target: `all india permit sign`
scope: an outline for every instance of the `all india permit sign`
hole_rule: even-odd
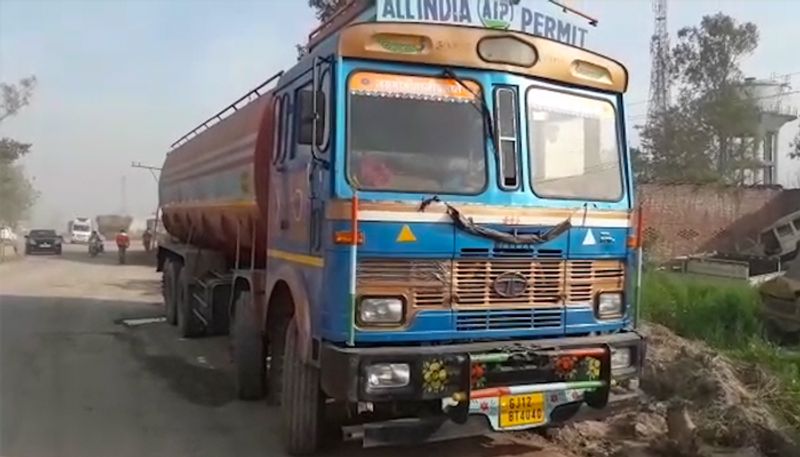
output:
[[[580,17],[565,13],[563,9],[547,0],[377,0],[377,20],[389,22],[410,22],[447,24],[516,31],[547,38],[583,48],[588,46],[589,25],[580,23]]]

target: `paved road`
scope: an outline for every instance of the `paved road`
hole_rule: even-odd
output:
[[[185,341],[177,337],[173,327],[160,323],[131,327],[120,324],[123,318],[162,316],[159,278],[145,252],[131,252],[129,265],[117,265],[114,251],[91,260],[83,247],[67,246],[62,257],[36,256],[0,265],[0,457],[214,456],[282,456],[277,410],[259,402],[248,403],[235,400],[225,337]],[[484,438],[432,445],[413,451],[443,457],[560,456],[529,444]],[[351,443],[329,454],[353,457],[404,456],[409,450],[397,449],[363,450]]]

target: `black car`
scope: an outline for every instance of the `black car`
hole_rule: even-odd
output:
[[[62,244],[63,238],[54,231],[56,230],[46,229],[38,229],[36,230],[32,230],[26,235],[25,254],[42,253],[50,253],[58,255],[62,255]]]

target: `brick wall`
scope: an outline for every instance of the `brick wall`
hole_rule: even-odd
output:
[[[712,185],[673,185],[643,184],[638,186],[638,200],[643,209],[645,242],[651,258],[655,260],[665,260],[675,256],[708,251],[731,251],[737,241],[743,241],[749,237],[754,238],[761,229],[780,217],[794,211],[800,210],[800,189],[785,190],[775,187],[757,187],[747,188]]]

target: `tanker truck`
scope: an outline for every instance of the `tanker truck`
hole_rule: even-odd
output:
[[[132,217],[124,215],[109,214],[107,215],[98,215],[96,218],[98,232],[106,239],[113,239],[120,230],[128,230],[133,220]]]
[[[159,181],[161,218],[170,238],[158,247],[166,317],[183,337],[229,334],[237,395],[243,399],[265,398],[279,406],[287,452],[308,455],[333,438],[359,438],[365,446],[418,443],[490,432],[530,429],[566,421],[585,411],[601,412],[636,400],[646,343],[636,330],[637,229],[623,103],[629,77],[623,64],[583,48],[571,38],[586,31],[580,18],[548,3],[524,1],[507,5],[520,21],[502,30],[443,18],[444,11],[420,11],[397,18],[395,2],[352,2],[310,36],[306,53],[291,69],[275,75],[176,141],[167,154]],[[557,36],[532,22],[559,23],[576,33]]]

